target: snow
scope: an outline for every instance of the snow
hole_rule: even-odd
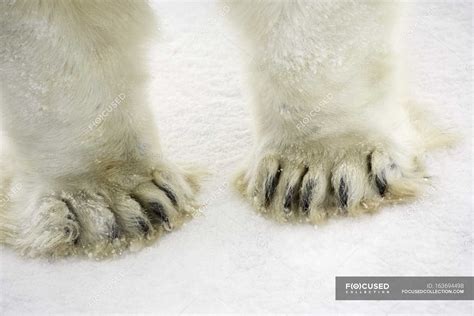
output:
[[[121,313],[239,313],[402,314],[474,314],[473,301],[335,301],[335,276],[453,276],[473,275],[472,146],[472,2],[417,2],[406,20],[409,26],[406,36],[411,64],[411,85],[414,95],[423,100],[433,100],[433,111],[463,136],[463,141],[455,148],[429,155],[426,162],[435,183],[422,199],[414,203],[387,208],[373,216],[333,220],[318,229],[308,225],[281,225],[258,216],[232,189],[230,183],[234,172],[251,148],[252,136],[241,56],[248,53],[241,49],[235,32],[227,26],[224,15],[214,3],[200,2],[159,2],[154,4],[161,17],[162,38],[153,50],[151,95],[165,153],[174,160],[189,162],[209,168],[213,173],[204,185],[200,200],[209,202],[202,215],[189,222],[180,230],[166,236],[153,246],[117,259],[99,262],[74,258],[56,262],[22,259],[9,249],[1,248],[0,271],[0,313],[4,315],[25,314]]]

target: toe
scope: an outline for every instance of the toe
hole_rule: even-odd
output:
[[[424,185],[423,181],[424,177],[421,171],[424,168],[420,168],[413,157],[407,157],[399,153],[396,160],[385,151],[377,150],[372,153],[369,157],[370,177],[372,189],[380,196],[391,199],[410,198],[416,196]]]
[[[136,217],[134,223],[134,227],[138,227],[139,231],[143,234],[148,234],[152,229],[151,225],[148,221],[148,220],[142,217]]]
[[[98,195],[82,192],[74,195],[64,195],[62,198],[71,212],[76,216],[81,228],[81,233],[79,237],[79,242],[82,244],[92,244],[98,241],[109,241],[118,238],[121,232],[114,215],[106,203],[103,197]]]
[[[354,154],[346,157],[337,163],[334,167],[331,181],[337,205],[342,212],[345,213],[357,208],[367,192],[368,176],[363,160],[358,158],[363,156]]]
[[[74,216],[69,210],[65,203],[55,197],[45,197],[40,200],[39,203],[32,206],[38,215],[34,218],[25,219],[25,222],[32,220],[31,225],[27,226],[18,236],[18,245],[24,255],[33,257],[40,256],[49,256],[64,255],[70,252],[78,238],[80,230],[79,225]]]
[[[126,233],[132,236],[141,237],[146,235],[152,232],[152,226],[144,211],[138,202],[134,200],[129,196],[124,194],[124,195],[114,198],[113,209],[115,213],[117,222],[123,229]]]
[[[259,181],[261,183],[261,187],[260,191],[262,192],[261,198],[261,202],[266,210],[268,209],[272,203],[279,181],[281,173],[281,167],[277,159],[270,158],[265,160],[262,164],[262,169]]]
[[[163,204],[159,202],[155,201],[153,202],[148,203],[148,210],[152,212],[157,218],[161,223],[165,229],[165,230],[170,231],[171,231],[173,227],[170,221],[170,218]]]
[[[395,176],[391,170],[393,170],[394,165],[390,158],[386,153],[379,151],[374,151],[367,157],[368,165],[369,180],[372,188],[379,196],[384,197],[388,189],[387,174],[393,178]]]
[[[168,231],[173,229],[179,217],[179,213],[172,201],[167,195],[167,194],[152,183],[143,183],[136,188],[133,192],[133,197],[146,211],[152,221],[161,225]]]
[[[260,211],[265,212],[270,209],[279,181],[281,169],[278,159],[272,156],[266,156],[265,158],[261,159],[256,168],[251,172],[253,176],[249,176],[248,184],[246,190],[246,195],[252,199],[253,203]]]
[[[326,212],[324,206],[325,199],[327,191],[327,177],[324,172],[322,165],[317,164],[310,167],[308,171],[305,175],[302,181],[300,198],[299,203],[299,208],[303,215],[309,216],[316,222],[317,222],[326,217]]]
[[[188,212],[188,204],[190,204],[193,199],[194,193],[192,188],[189,184],[184,177],[182,177],[175,173],[171,174],[167,172],[159,171],[155,171],[153,174],[153,179],[152,181],[155,186],[164,193],[170,202],[176,209],[181,212]]]
[[[286,164],[284,168],[281,170],[280,175],[279,184],[277,192],[277,196],[274,198],[278,200],[277,206],[275,204],[275,209],[279,212],[284,214],[287,216],[291,215],[293,211],[297,209],[298,205],[298,201],[300,192],[301,182],[303,177],[307,170],[304,166],[297,165],[291,164]]]

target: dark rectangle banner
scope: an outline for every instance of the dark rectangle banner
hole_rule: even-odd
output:
[[[353,276],[351,277],[336,277],[336,300],[474,300],[474,277],[377,277]]]

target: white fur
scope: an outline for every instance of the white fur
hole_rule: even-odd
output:
[[[404,89],[400,47],[398,42],[400,3],[395,1],[230,1],[225,4],[242,33],[252,57],[248,64],[249,82],[255,119],[255,148],[249,162],[237,179],[238,188],[260,210],[284,221],[293,218],[304,218],[316,223],[337,212],[353,214],[375,209],[381,202],[415,195],[424,181],[419,159],[426,147],[427,139],[435,137],[435,128],[429,129],[432,134],[422,135],[414,122]],[[386,190],[381,198],[380,189]]]
[[[194,193],[187,174],[163,159],[144,87],[147,77],[145,60],[146,42],[153,34],[155,19],[146,1],[115,1],[95,0],[79,1],[1,0],[0,5],[0,62],[2,93],[2,124],[12,142],[8,164],[14,160],[18,166],[13,172],[13,179],[3,193],[3,209],[1,213],[0,239],[29,255],[60,255],[75,252],[77,248],[95,248],[102,241],[108,246],[112,238],[128,244],[130,239],[140,239],[162,229],[159,224],[152,230],[150,209],[144,212],[137,201],[145,207],[159,203],[169,218],[161,223],[168,229],[178,224],[180,215],[192,209]],[[158,186],[174,191],[176,206]]]
[[[93,0],[78,1],[0,0],[0,67],[2,91],[1,109],[3,124],[12,143],[6,163],[13,170],[1,181],[0,240],[28,255],[61,255],[75,253],[80,249],[107,255],[126,246],[149,235],[142,228],[160,231],[162,226],[169,230],[180,223],[194,205],[195,183],[191,175],[168,162],[162,157],[144,89],[147,75],[144,61],[144,49],[154,27],[154,18],[144,0],[119,1]],[[279,219],[304,218],[316,223],[337,212],[355,214],[362,210],[373,210],[383,201],[415,195],[425,180],[418,161],[429,140],[434,140],[436,129],[425,123],[417,124],[405,98],[397,40],[399,6],[395,1],[261,1],[232,1],[226,4],[226,10],[241,30],[253,58],[249,62],[249,85],[252,92],[256,136],[254,151],[237,181],[239,189],[258,209]],[[423,114],[417,110],[416,121],[422,121]]]

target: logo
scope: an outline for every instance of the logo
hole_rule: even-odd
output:
[[[365,282],[361,283],[346,282],[345,285],[345,289],[347,294],[370,294],[372,293],[377,294],[381,294],[390,293],[390,285],[391,284],[387,283]]]

